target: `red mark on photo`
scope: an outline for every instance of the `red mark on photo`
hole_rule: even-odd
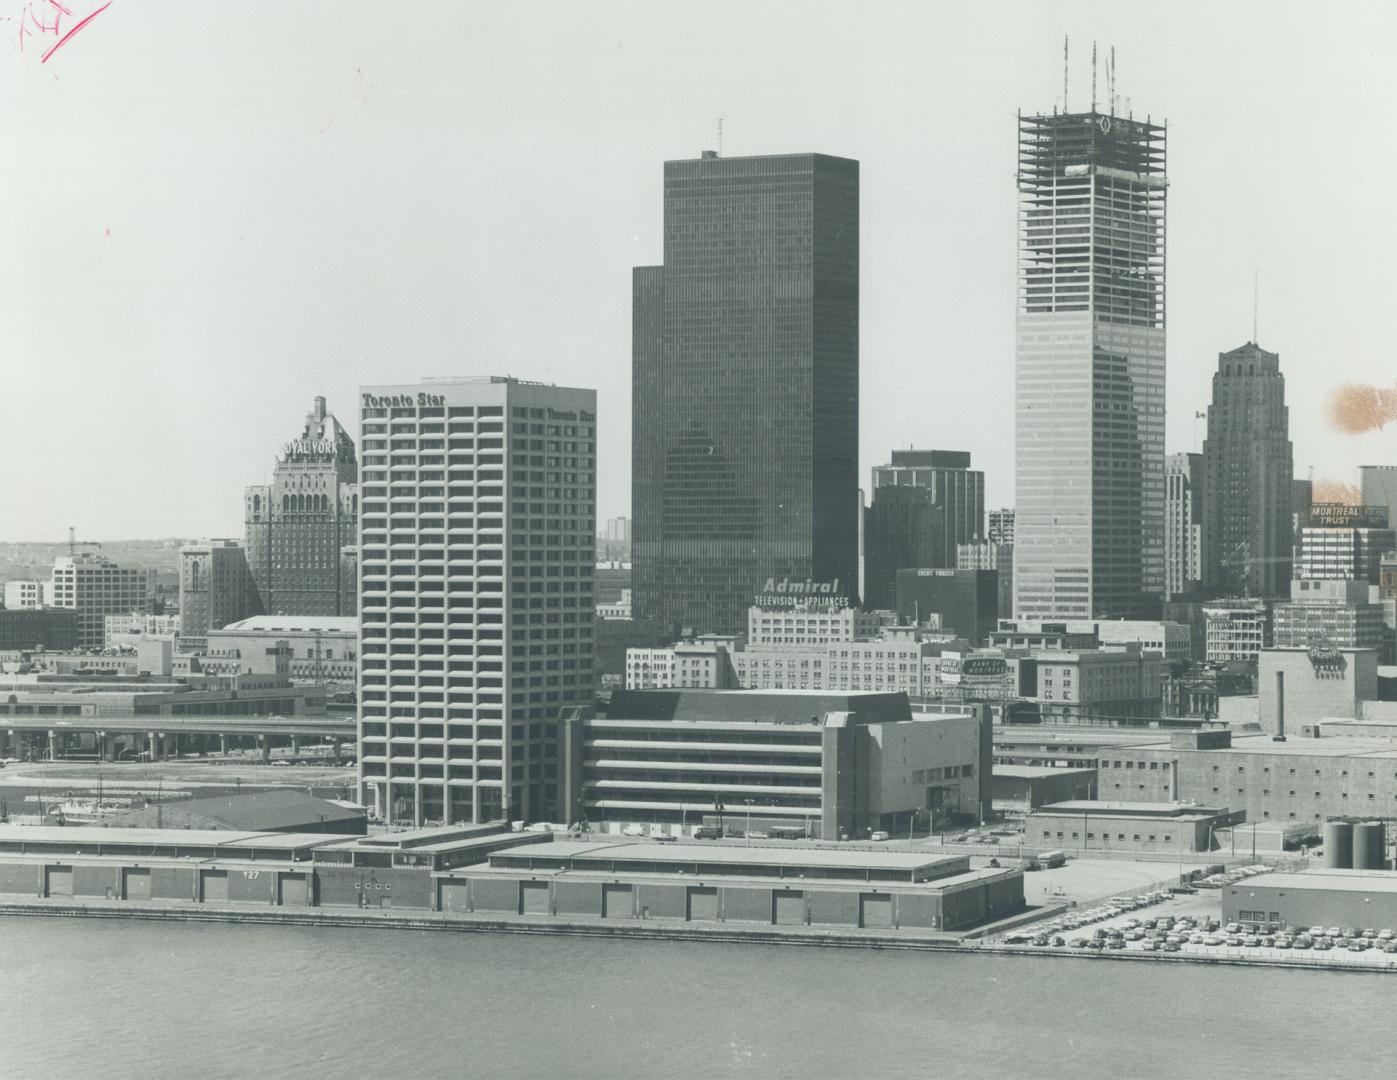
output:
[[[90,3],[80,3],[76,0],[67,0],[71,7],[59,0],[29,0],[19,18],[19,44],[22,52],[28,40],[33,39],[36,46],[49,45],[40,57],[40,63],[45,63],[63,46],[93,19],[112,4],[112,0],[95,7]]]

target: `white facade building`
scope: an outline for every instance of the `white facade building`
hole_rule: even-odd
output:
[[[77,612],[80,649],[100,650],[105,646],[105,616],[147,611],[150,599],[150,582],[148,571],[122,568],[96,552],[56,558],[47,593],[48,606],[73,609]]]
[[[595,392],[484,376],[362,389],[360,495],[359,796],[383,818],[406,823],[491,821],[503,818],[559,820],[560,709],[592,704],[596,450]]]

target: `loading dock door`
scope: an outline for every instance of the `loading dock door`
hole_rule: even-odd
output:
[[[719,921],[718,891],[716,887],[693,886],[688,889],[688,905],[687,918],[691,921]]]
[[[446,881],[441,884],[441,906],[444,911],[451,912],[466,912],[470,910],[468,898],[468,884],[464,882],[456,882]]]
[[[526,881],[520,883],[521,890],[520,913],[549,915],[550,901],[550,890],[548,882]]]
[[[201,877],[201,894],[204,902],[228,902],[228,883],[227,872],[222,870],[203,870]]]
[[[631,884],[603,884],[603,913],[605,918],[634,918],[634,908]]]
[[[306,906],[309,901],[307,877],[300,874],[284,874],[279,879],[279,903],[283,905],[296,906]]]
[[[805,902],[803,893],[796,891],[778,891],[773,893],[773,922],[779,925],[803,925],[805,921]]]
[[[860,896],[860,926],[864,928],[891,929],[893,925],[892,910],[892,897],[888,894],[873,894],[867,893]]]
[[[127,868],[124,873],[124,897],[128,900],[150,900],[152,895],[150,871],[144,868]]]
[[[61,896],[71,897],[73,893],[73,873],[72,868],[56,867],[48,867],[47,872],[47,886],[46,895],[50,897]]]

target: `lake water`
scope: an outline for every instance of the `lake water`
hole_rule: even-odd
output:
[[[366,1077],[800,1077],[1107,1078],[1364,1077],[1390,1074],[1393,1055],[1386,1038],[1397,995],[1397,976],[998,956],[453,933],[0,917],[0,1077]]]

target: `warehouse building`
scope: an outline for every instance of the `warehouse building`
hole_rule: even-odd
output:
[[[1092,768],[1059,768],[995,763],[993,770],[992,806],[995,812],[1001,814],[1023,814],[1043,805],[1071,800],[1088,800],[1096,797],[1096,771]]]
[[[1248,735],[1219,730],[1174,733],[1155,742],[1101,749],[1098,765],[1098,797],[1117,800],[1194,802],[1204,805],[1225,805],[1246,812],[1247,820],[1321,821],[1333,817],[1358,816],[1391,817],[1397,814],[1397,746],[1388,738],[1312,737],[1290,734],[1283,743],[1268,734]]]
[[[1317,925],[1359,929],[1397,929],[1397,874],[1381,871],[1325,869],[1292,873],[1274,872],[1253,877],[1222,887],[1222,920],[1299,928]]]
[[[970,870],[968,856],[933,856],[906,852],[640,843],[632,844],[590,844],[556,842],[492,853],[488,867],[474,867],[440,878],[440,910],[612,919],[877,929],[960,930],[1010,915],[1024,907],[1023,872],[1017,869]]]
[[[498,825],[426,829],[375,838],[164,830],[0,826],[0,901],[37,897],[196,904],[344,908],[631,920],[922,931],[965,930],[1024,909],[1023,874],[1020,869],[970,869],[968,856],[938,856],[882,850],[560,842],[547,833],[511,833]]]
[[[1034,811],[1025,819],[1024,842],[1039,848],[1061,848],[1084,853],[1119,850],[1163,853],[1206,852],[1216,848],[1216,831],[1245,821],[1245,814],[1221,808],[1174,803],[1103,802],[1076,800],[1046,805]]]

